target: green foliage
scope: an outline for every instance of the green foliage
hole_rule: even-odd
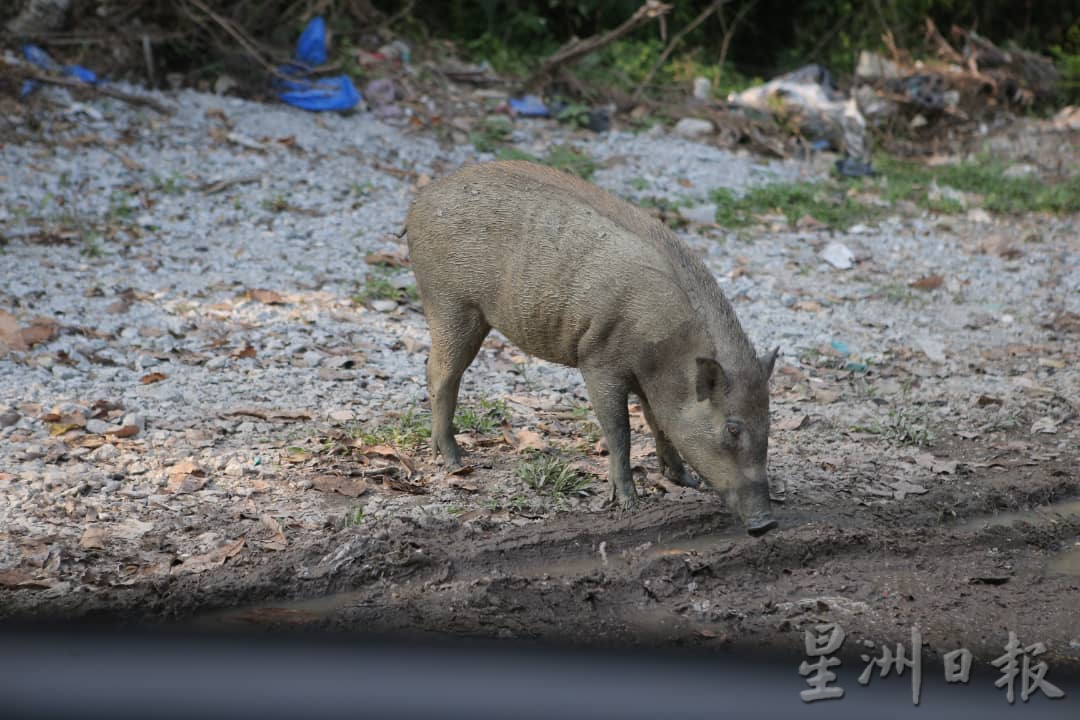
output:
[[[565,172],[577,175],[587,180],[591,178],[598,166],[594,159],[587,153],[567,144],[561,144],[551,148],[546,156],[542,159],[515,148],[500,148],[496,155],[498,160],[524,160],[547,165]]]
[[[590,477],[572,468],[565,460],[548,454],[538,454],[533,458],[522,463],[517,470],[518,477],[535,490],[540,493],[558,497],[564,497],[572,495],[585,496],[589,494],[588,487],[592,481]]]
[[[360,306],[374,300],[389,300],[419,302],[419,294],[415,286],[400,288],[394,284],[393,279],[397,273],[387,269],[374,267],[369,270],[363,286],[358,293],[353,296],[353,301]]]
[[[394,422],[380,426],[372,427],[357,425],[353,427],[350,434],[355,438],[359,439],[366,445],[374,445],[387,444],[402,447],[415,447],[430,439],[430,419],[429,414],[410,408],[407,412],[397,417]]]
[[[504,400],[498,399],[481,398],[478,408],[460,408],[455,415],[454,424],[459,430],[472,431],[481,434],[490,434],[499,428],[503,422],[509,420],[509,408]]]
[[[1026,212],[1070,213],[1080,211],[1080,176],[1073,176],[1065,180],[1049,181],[1035,175],[1011,177],[1005,175],[1008,165],[1002,161],[983,156],[967,162],[932,167],[888,157],[879,158],[874,162],[883,179],[862,181],[866,186],[880,189],[884,198],[890,201],[909,200],[922,206],[941,211],[958,211],[963,209],[954,201],[950,207],[946,201],[930,199],[929,191],[932,183],[981,196],[983,208],[991,211],[1012,214]]]
[[[766,184],[753,188],[740,198],[727,188],[721,188],[713,191],[709,196],[717,206],[716,218],[718,223],[727,227],[745,226],[751,223],[755,214],[782,213],[791,224],[807,215],[832,227],[844,228],[873,214],[874,209],[856,202],[849,197],[844,187],[832,182],[813,183],[807,182]]]

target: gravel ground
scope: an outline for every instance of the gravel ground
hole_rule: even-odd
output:
[[[0,357],[0,569],[4,585],[63,598],[76,590],[130,585],[146,578],[214,570],[243,551],[272,554],[346,522],[360,501],[369,517],[411,516],[421,523],[443,522],[529,492],[511,472],[517,459],[484,456],[471,496],[424,459],[407,459],[431,485],[423,496],[372,487],[359,500],[322,491],[309,451],[337,433],[373,431],[401,412],[424,409],[425,322],[415,302],[356,301],[372,268],[365,256],[405,252],[397,237],[416,184],[486,156],[467,146],[444,147],[426,133],[386,125],[367,115],[323,115],[186,91],[160,96],[178,109],[171,118],[106,99],[75,105],[61,92],[48,91],[56,108],[11,116],[14,124],[0,149],[0,306],[22,327],[37,327],[47,339]],[[834,502],[839,495],[856,505],[889,505],[964,481],[974,496],[987,494],[975,479],[957,480],[957,462],[987,469],[1003,453],[1050,461],[1077,457],[1079,266],[1077,217],[930,214],[915,207],[898,207],[884,220],[838,232],[808,225],[796,230],[777,216],[737,232],[697,223],[681,234],[706,256],[756,346],[783,348],[775,386],[772,471],[789,503]],[[539,154],[556,142],[572,142],[601,163],[593,181],[631,200],[660,196],[681,202],[698,221],[711,190],[823,176],[828,160],[770,162],[674,136],[663,130],[586,135],[524,120],[514,135],[517,147]],[[464,379],[463,402],[506,398],[513,432],[566,430],[550,417],[586,400],[578,372],[528,359],[494,335]],[[841,242],[854,254],[854,267],[839,270],[820,256],[830,242]],[[552,503],[529,496],[534,512],[501,519],[515,525],[541,524]],[[569,502],[570,510],[602,512],[599,495]],[[579,466],[602,473],[604,459],[587,451]],[[907,441],[924,430],[935,438],[930,450]],[[940,287],[912,288],[912,281],[941,275]],[[647,458],[651,448],[635,435],[636,459]],[[403,270],[394,281],[407,289],[411,276]]]

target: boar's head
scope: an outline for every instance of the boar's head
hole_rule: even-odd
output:
[[[714,358],[696,357],[691,372],[694,378],[695,390],[681,410],[674,436],[684,440],[679,449],[684,457],[702,477],[708,486],[722,495],[730,508],[736,512],[751,535],[761,535],[778,525],[771,515],[767,466],[769,423],[769,398],[768,385],[779,348],[749,362],[722,364]]]

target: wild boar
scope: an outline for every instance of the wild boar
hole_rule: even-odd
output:
[[[461,379],[492,327],[532,356],[579,369],[608,446],[611,498],[627,509],[638,503],[630,465],[629,394],[638,396],[665,476],[681,485],[697,485],[683,464],[683,457],[740,518],[752,535],[763,534],[778,524],[771,516],[767,464],[769,425],[768,383],[779,348],[759,358],[712,274],[694,251],[670,230],[647,213],[574,176],[522,160],[471,164],[422,188],[411,205],[405,226],[412,267],[432,340],[426,371],[432,413],[432,448],[453,468],[463,460],[452,423]]]

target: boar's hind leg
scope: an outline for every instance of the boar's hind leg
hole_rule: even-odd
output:
[[[461,451],[454,438],[453,418],[462,376],[475,357],[491,327],[477,309],[456,309],[448,314],[454,317],[449,321],[433,313],[428,319],[431,339],[431,348],[427,365],[427,379],[432,408],[432,448],[435,454],[441,453],[448,468],[461,465]]]
[[[657,423],[647,399],[640,394],[639,397],[645,418],[655,439],[656,450],[663,475],[669,480],[679,485],[690,487],[699,487],[699,482],[686,468],[678,452]]]
[[[629,415],[627,406],[629,389],[626,383],[602,370],[582,368],[582,372],[591,402],[606,439],[609,452],[609,481],[611,485],[611,499],[616,500],[623,509],[633,508],[637,503],[637,496],[633,481],[629,457],[630,443]]]

